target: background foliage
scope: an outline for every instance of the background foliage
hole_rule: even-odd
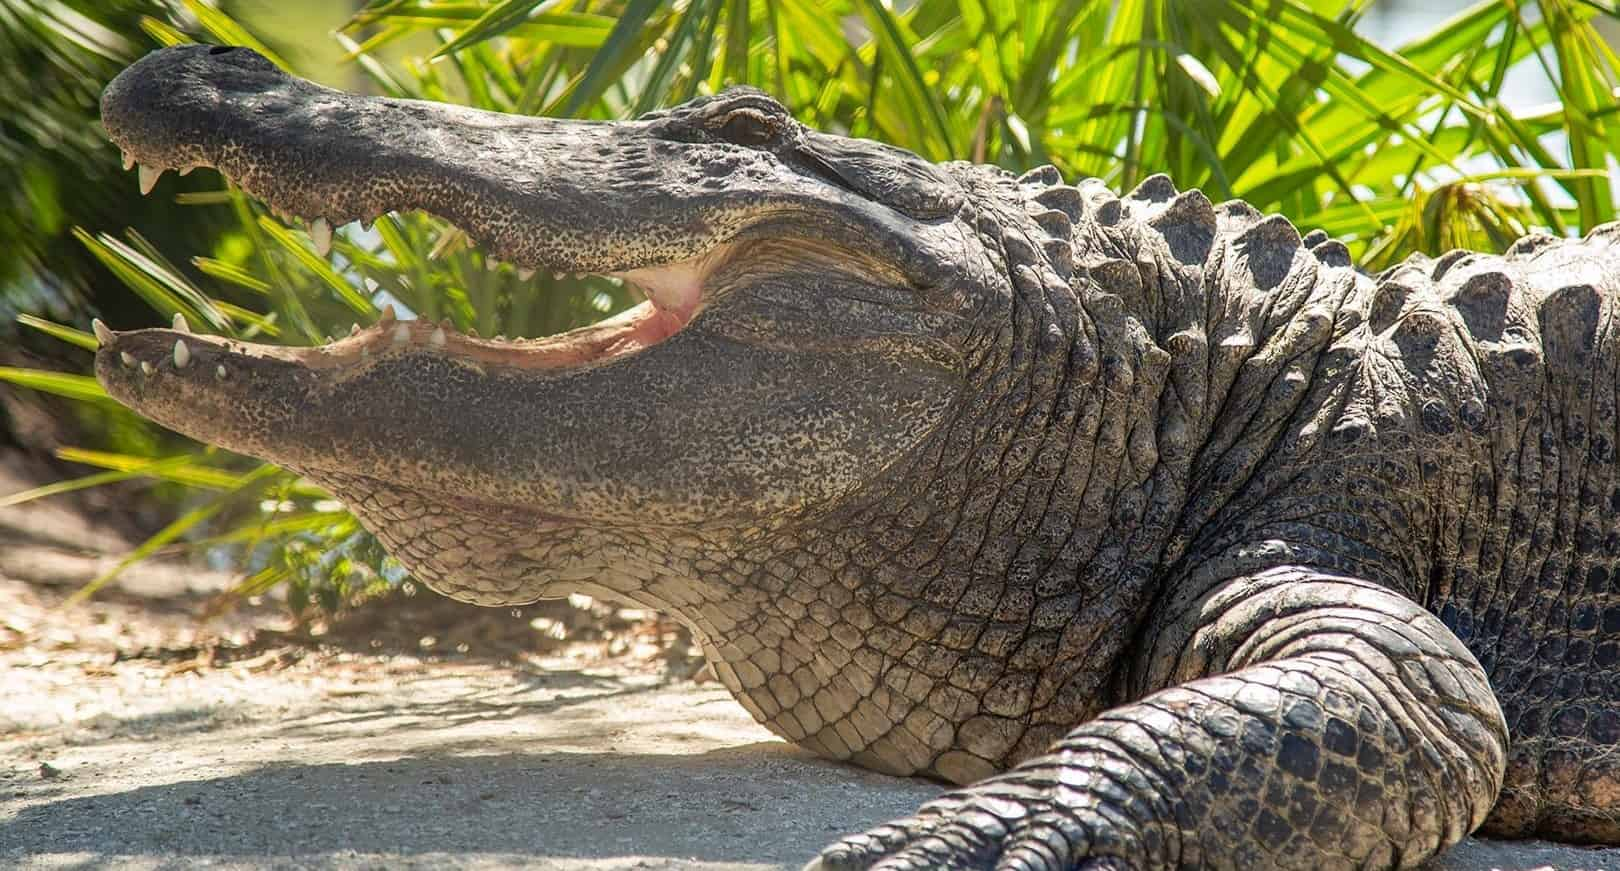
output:
[[[345,65],[296,71],[386,95],[458,102],[498,111],[601,119],[622,118],[742,82],[776,93],[808,125],[897,143],[930,158],[989,161],[1017,170],[1053,162],[1069,177],[1097,175],[1121,190],[1160,170],[1219,199],[1237,197],[1348,241],[1364,269],[1379,269],[1415,251],[1498,249],[1533,228],[1576,234],[1615,217],[1612,175],[1620,149],[1620,62],[1604,32],[1615,33],[1617,10],[1606,2],[1486,0],[1390,50],[1363,36],[1368,0],[513,0],[372,0],[332,36]],[[208,172],[166,180],[144,201],[93,123],[98,90],[119,68],[152,46],[194,40],[253,45],[286,66],[267,25],[254,29],[204,0],[0,0],[0,51],[22,61],[0,70],[0,229],[15,244],[0,253],[0,298],[26,327],[90,350],[83,326],[98,312],[122,329],[185,314],[196,328],[265,341],[306,344],[373,318],[383,301],[486,334],[541,335],[593,320],[632,303],[630,290],[608,280],[519,275],[466,247],[458,232],[428,215],[390,214],[370,229],[343,227],[331,258],[317,256],[302,227],[285,223]],[[180,546],[248,567],[244,592],[288,582],[291,604],[335,606],[356,592],[403,577],[335,501],[285,472],[157,433],[110,404],[89,376],[10,366],[0,379],[82,400],[98,410],[86,444],[58,451],[95,473],[0,500],[0,504],[124,480],[166,483],[176,516],[129,559]],[[1551,83],[1552,101],[1526,110],[1503,99],[1506,83],[1527,71]],[[86,353],[66,368],[89,369]],[[304,46],[280,45],[295,60]]]

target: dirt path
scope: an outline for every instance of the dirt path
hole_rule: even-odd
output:
[[[87,528],[51,536],[6,534],[7,515],[0,511],[0,868],[372,868],[795,869],[832,838],[908,812],[940,788],[819,760],[772,737],[715,685],[670,679],[663,660],[597,644],[496,659],[423,645],[433,656],[397,652],[410,627],[378,622],[388,637],[314,647],[262,641],[279,620],[275,608],[246,609],[201,628],[193,617],[226,577],[155,564],[82,609],[60,610],[65,594],[108,562],[101,533]],[[1470,841],[1440,868],[1620,868],[1620,851]],[[462,625],[511,633],[470,614]],[[370,653],[373,642],[396,652]]]

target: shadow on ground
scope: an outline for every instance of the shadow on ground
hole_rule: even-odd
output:
[[[613,672],[414,664],[385,661],[278,670],[209,669],[181,675],[122,667],[108,675],[17,669],[20,693],[5,714],[24,727],[10,744],[18,764],[0,763],[0,866],[127,868],[183,867],[402,868],[773,869],[797,867],[834,838],[910,812],[940,790],[936,784],[892,778],[821,760],[771,737],[719,689]]]
[[[277,762],[244,773],[40,802],[0,825],[0,840],[11,857],[63,867],[415,867],[671,868],[748,869],[795,867],[833,837],[906,812],[933,787],[806,759],[778,742],[761,742],[692,756],[642,753],[546,753],[467,756],[433,755],[354,764]],[[1470,841],[1435,868],[1520,870],[1613,868],[1612,853],[1546,844],[1516,844]]]
[[[280,762],[237,774],[40,802],[0,825],[0,842],[25,855],[84,854],[170,861],[183,858],[290,859],[359,855],[396,858],[457,856],[538,862],[549,859],[669,858],[738,866],[803,862],[820,842],[904,811],[931,788],[888,778],[876,801],[870,777],[836,766],[807,762],[777,743],[758,743],[691,756],[632,753],[552,753],[414,757],[354,764]]]
[[[75,679],[60,690],[75,712],[147,703],[147,711],[115,718],[89,714],[8,742],[21,763],[0,767],[0,866],[67,868],[339,868],[780,869],[797,867],[835,837],[908,813],[940,790],[935,784],[888,777],[815,758],[768,736],[719,690],[608,674],[434,667],[395,676],[373,667],[359,674],[255,676],[220,670],[150,681]],[[1507,844],[1471,840],[1434,867],[1444,869],[1617,868],[1616,853],[1541,843]]]

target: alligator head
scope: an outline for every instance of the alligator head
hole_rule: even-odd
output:
[[[1067,260],[1030,247],[1036,212],[1012,177],[994,168],[932,164],[898,148],[809,130],[763,92],[739,89],[625,122],[582,122],[507,115],[431,103],[347,95],[286,74],[249,49],[193,46],[157,51],[119,75],[102,97],[104,127],[149,185],[156,172],[212,166],[277,211],[305,218],[316,231],[395,210],[419,209],[450,220],[486,252],[524,268],[619,275],[643,289],[647,301],[607,321],[555,336],[507,342],[466,336],[440,326],[388,318],[323,347],[274,347],[163,329],[104,334],[95,371],[111,394],[138,412],[192,437],[282,464],[332,488],[416,575],[443,593],[482,604],[521,603],[580,590],[666,608],[691,624],[724,680],[767,725],[818,750],[885,768],[967,778],[995,760],[988,751],[947,764],[956,724],[972,715],[965,692],[940,685],[948,709],[863,710],[880,675],[904,677],[899,653],[944,648],[945,623],[1003,620],[967,582],[982,574],[1004,577],[1015,556],[1055,574],[1051,591],[1074,595],[1088,545],[1070,541],[1081,492],[1098,500],[1097,528],[1112,522],[1105,497],[1129,478],[1107,468],[1120,458],[1118,426],[1056,443],[1033,408],[1097,375],[1098,359],[1069,289]],[[1044,493],[1059,485],[1056,460],[1101,468],[1095,486],[1047,499],[1068,517],[1027,548],[985,543],[985,532],[1035,510],[1034,490],[1009,492],[1009,475],[1040,461]],[[1117,619],[1094,620],[1071,645],[1108,647],[1131,611],[1111,563],[1091,591]],[[1070,648],[1063,678],[1086,672],[1093,691],[1104,676]],[[926,608],[887,608],[900,583]],[[1058,660],[1056,642],[1030,660],[1032,674]],[[1002,707],[1022,718],[1032,705],[1027,690]],[[912,644],[878,644],[873,635],[913,632]],[[1099,404],[1075,401],[1067,414],[1097,417]],[[1093,442],[1111,445],[1108,458],[1090,458]],[[1027,273],[1034,297],[1013,290]]]

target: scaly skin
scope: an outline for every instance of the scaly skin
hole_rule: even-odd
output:
[[[1525,239],[1505,255],[1416,259],[1375,279],[1354,272],[1342,245],[1155,177],[1122,199],[1092,179],[1069,187],[1050,166],[1016,178],[989,166],[929,164],[896,149],[806,130],[763,94],[737,90],[628,123],[559,122],[339,94],[281,74],[252,52],[191,47],[154,53],[111,83],[102,102],[108,134],[133,158],[157,169],[213,165],[277,209],[336,223],[405,207],[437,212],[519,267],[623,273],[652,299],[624,319],[539,342],[490,342],[389,319],[322,349],[274,349],[162,329],[104,335],[97,376],[121,402],[190,436],[277,461],[331,488],[421,580],[450,596],[493,605],[586,591],[666,610],[689,624],[721,678],[753,716],[782,736],[831,757],[965,785],[907,818],[837,843],[812,864],[825,868],[1405,867],[1421,862],[1474,829],[1620,843],[1620,579],[1620,485],[1614,471],[1620,227],[1599,228],[1584,240]]]

